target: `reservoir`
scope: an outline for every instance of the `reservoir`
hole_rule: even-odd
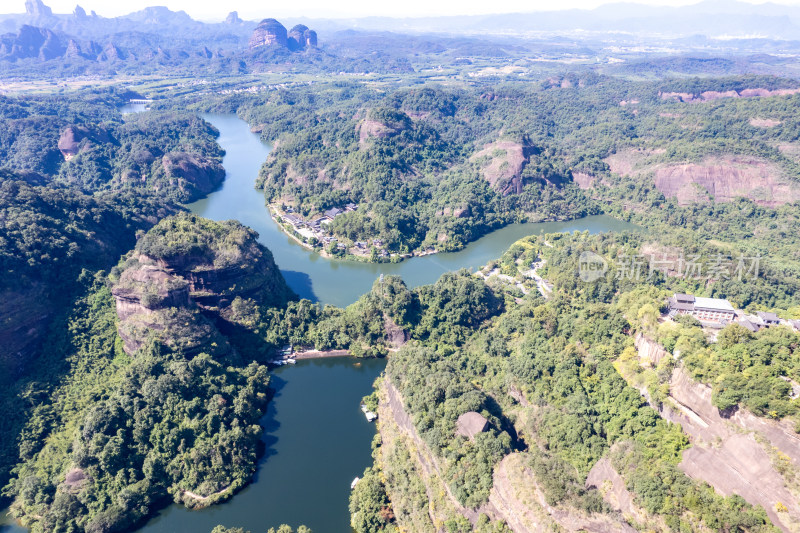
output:
[[[587,230],[592,233],[633,229],[637,226],[603,215],[593,216],[567,222],[513,224],[486,235],[458,252],[436,254],[408,259],[400,263],[364,263],[352,261],[327,259],[301,246],[280,230],[269,215],[262,192],[254,189],[254,183],[261,165],[269,153],[269,147],[261,142],[258,135],[252,133],[246,123],[234,115],[203,115],[220,131],[219,144],[227,151],[223,161],[227,177],[219,190],[189,206],[194,213],[214,220],[236,219],[260,233],[260,241],[271,250],[290,287],[300,296],[323,303],[344,306],[352,303],[369,290],[380,274],[401,276],[409,287],[433,283],[444,273],[462,268],[477,268],[501,256],[513,242],[530,234],[581,231]]]
[[[375,432],[358,407],[361,397],[370,393],[373,380],[383,371],[385,360],[327,359],[307,360],[273,370],[272,386],[277,391],[263,420],[265,451],[253,482],[226,503],[193,512],[174,504],[157,513],[139,531],[150,533],[208,533],[218,524],[262,533],[285,522],[294,527],[304,523],[316,533],[350,533],[348,503],[351,481],[370,465],[370,444]],[[327,259],[301,246],[281,231],[269,215],[262,192],[254,189],[255,178],[270,149],[236,115],[203,115],[220,131],[219,144],[227,151],[223,161],[227,176],[221,188],[189,206],[193,213],[216,220],[236,219],[259,232],[260,242],[269,248],[291,288],[303,298],[344,307],[368,291],[379,274],[398,275],[411,287],[435,282],[445,271],[479,267],[500,256],[515,241],[530,234],[578,231],[602,232],[635,229],[633,225],[602,215],[566,222],[514,224],[488,234],[461,251],[417,257],[393,264],[373,264]],[[0,511],[0,533],[25,532],[6,518]],[[144,109],[130,108],[133,113]]]

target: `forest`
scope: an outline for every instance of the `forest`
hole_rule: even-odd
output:
[[[213,95],[190,92],[181,102],[157,101],[149,113],[122,116],[117,107],[133,94],[121,89],[88,89],[73,95],[0,97],[0,261],[6,318],[26,305],[41,315],[24,365],[7,365],[15,378],[0,395],[4,410],[0,481],[16,515],[34,531],[116,531],[134,527],[171,501],[193,508],[224,501],[251,481],[260,453],[261,418],[271,398],[269,363],[282,346],[348,351],[356,357],[388,357],[387,372],[364,402],[377,409],[385,404],[388,386],[395,388],[415,430],[441,473],[441,496],[452,508],[440,525],[450,532],[506,533],[509,526],[483,512],[491,501],[495,472],[511,458],[529,470],[547,504],[582,517],[622,520],[596,490],[586,486],[587,475],[602,460],[619,473],[639,512],[638,530],[773,531],[766,510],[689,477],[678,467],[690,443],[685,433],[659,416],[675,362],[644,370],[632,355],[635,334],[644,334],[680,358],[692,378],[711,387],[713,404],[722,414],[744,410],[766,421],[789,421],[800,429],[800,413],[790,382],[800,382],[797,334],[783,327],[753,333],[731,324],[712,339],[692,320],[659,322],[665,298],[675,291],[727,299],[746,312],[771,311],[784,318],[800,318],[798,183],[798,94],[685,102],[662,98],[662,93],[794,89],[793,80],[760,76],[637,81],[583,72],[530,82],[432,84],[327,82],[254,94]],[[254,183],[272,204],[290,207],[307,218],[353,201],[359,207],[334,218],[328,231],[345,243],[380,238],[393,253],[457,250],[492,230],[514,222],[571,219],[602,212],[641,226],[640,231],[597,235],[581,233],[529,237],[489,265],[527,289],[463,270],[445,274],[433,285],[411,288],[394,276],[383,277],[346,309],[298,299],[288,289],[270,252],[257,243],[257,234],[237,222],[219,223],[183,213],[183,204],[206,195],[224,179],[217,131],[194,113],[201,111],[238,112],[273,148]],[[383,427],[373,444],[373,463],[351,495],[350,512],[357,532],[396,531],[409,521],[425,525],[428,498],[413,448]],[[716,199],[696,181],[691,195],[664,187],[659,173],[678,165],[720,166],[765,169],[756,188]],[[761,257],[758,275],[743,280],[730,276],[696,278],[658,271],[644,277],[627,276],[621,258],[680,257],[701,256],[699,268],[709,271],[715,258]],[[588,249],[607,260],[609,273],[588,285],[577,276],[580,253]],[[472,440],[454,433],[460,415],[479,412],[489,426]],[[555,289],[546,300],[522,273],[542,259],[540,273]],[[234,281],[201,287],[200,279]]]
[[[191,109],[238,113],[274,147],[257,180],[269,203],[292,210],[309,220],[329,209],[353,202],[360,208],[337,215],[327,231],[345,244],[378,239],[397,255],[430,249],[454,251],[492,230],[513,222],[571,219],[603,212],[647,221],[646,209],[658,205],[659,213],[647,212],[676,227],[686,220],[701,232],[706,218],[742,225],[776,213],[785,202],[798,198],[796,133],[798,95],[725,98],[688,104],[659,96],[664,93],[794,89],[795,81],[771,76],[746,76],[649,81],[636,81],[579,71],[534,82],[405,86],[402,82],[373,87],[355,82],[334,82],[276,90],[265,95],[189,96]],[[676,191],[661,175],[675,166],[690,164],[720,172],[719,183],[691,183]],[[752,185],[727,185],[728,173],[744,167],[742,180],[752,179]],[[713,198],[710,190],[731,188],[730,197]],[[745,207],[738,198],[751,199]]]
[[[534,290],[522,298],[513,285],[490,283],[488,288],[507,305],[485,316],[462,339],[412,334],[411,341],[390,357],[385,376],[400,393],[418,434],[439,463],[439,470],[457,503],[471,509],[485,508],[501,459],[522,454],[549,506],[569,510],[572,516],[615,516],[598,490],[585,488],[586,477],[600,459],[607,460],[620,473],[640,510],[635,528],[693,532],[704,527],[714,531],[773,531],[764,509],[753,508],[738,496],[722,498],[711,486],[691,479],[678,468],[689,441],[678,425],[663,421],[655,407],[665,400],[666,377],[676,363],[667,361],[642,376],[646,397],[626,381],[630,374],[634,332],[651,335],[670,351],[678,349],[682,363],[698,382],[713,384],[713,404],[721,411],[740,408],[769,419],[796,418],[797,404],[784,377],[798,379],[794,355],[800,336],[786,327],[765,329],[753,336],[736,323],[723,329],[712,343],[693,319],[673,323],[656,321],[668,295],[687,286],[679,277],[625,278],[613,266],[607,276],[591,284],[577,277],[580,250],[592,250],[610,260],[624,250],[641,250],[654,240],[654,235],[638,232],[600,235],[581,233],[529,237],[517,243],[493,265],[517,279],[532,261],[545,259],[543,275],[555,285],[548,300]],[[410,489],[408,476],[424,478],[411,456],[399,454],[395,435],[382,427],[375,445],[374,466],[364,474],[369,484],[351,495],[351,509],[358,532],[393,531],[397,525],[413,523],[424,497]],[[455,434],[456,419],[465,412],[476,411],[489,421],[489,429],[471,441]],[[474,531],[475,526],[457,515],[447,523],[448,531]],[[379,379],[374,396],[364,400],[376,404],[387,390]],[[796,312],[795,308],[776,310],[784,317]],[[392,451],[390,460],[380,451],[383,446]],[[698,294],[708,294],[709,288],[698,288]]]

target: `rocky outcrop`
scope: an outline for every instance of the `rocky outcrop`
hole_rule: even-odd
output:
[[[358,127],[359,133],[359,140],[360,144],[365,144],[369,138],[385,138],[397,134],[401,129],[393,125],[367,119],[361,122]]]
[[[0,58],[15,60],[31,58],[37,58],[41,60],[47,60],[62,57],[66,51],[66,45],[52,30],[27,25],[23,25],[16,34],[7,34],[0,37]]]
[[[252,34],[249,41],[249,49],[253,49],[264,46],[288,47],[288,36],[286,28],[279,22],[272,18],[268,18],[261,21],[255,29]]]
[[[237,11],[231,11],[227,16],[224,23],[233,25],[234,24],[239,24],[243,23],[243,21],[239,16]]]
[[[649,367],[655,367],[666,357],[673,357],[663,346],[638,332],[634,340],[634,344],[638,352],[639,361],[642,366]]]
[[[162,167],[168,179],[172,180],[172,184],[180,191],[181,201],[189,202],[199,198],[215,190],[223,182],[225,175],[224,169],[219,161],[199,154],[180,152],[171,152],[162,156]]]
[[[712,403],[712,391],[710,387],[694,381],[683,368],[675,368],[670,381],[670,401],[661,410],[662,417],[681,426],[690,439],[692,447],[684,451],[680,468],[690,476],[708,483],[723,495],[738,494],[751,504],[763,506],[772,522],[783,531],[797,531],[800,526],[800,499],[789,487],[787,480],[776,468],[775,460],[786,462],[789,469],[796,471],[800,466],[800,438],[788,424],[759,418],[748,412],[739,410],[730,417],[723,417]],[[789,511],[778,512],[782,505]]]
[[[588,173],[584,172],[573,172],[572,176],[574,181],[580,189],[585,190],[591,189],[595,188],[597,179],[596,177]]]
[[[384,329],[387,342],[394,348],[398,348],[404,345],[409,341],[411,336],[409,332],[398,325],[387,315],[384,316]]]
[[[680,206],[698,202],[727,202],[739,197],[749,198],[759,205],[773,207],[800,200],[800,188],[782,176],[782,172],[776,165],[757,158],[742,156],[720,156],[707,158],[699,163],[686,163],[661,166],[655,169],[655,186],[667,197],[676,198]]]
[[[203,351],[219,356],[229,352],[230,348],[212,323],[202,315],[199,308],[190,300],[188,283],[183,278],[156,265],[152,259],[139,254],[129,263],[112,290],[119,320],[118,332],[123,341],[124,350],[132,355],[152,338],[156,338],[172,350],[182,352],[186,357],[191,357]]]
[[[479,160],[484,157],[490,159],[482,168],[483,175],[493,188],[503,195],[522,192],[523,185],[522,172],[528,162],[528,158],[536,151],[534,147],[511,141],[500,141],[486,145],[483,149],[472,156],[470,160]]]
[[[726,98],[768,97],[773,96],[785,96],[800,93],[800,88],[788,88],[771,90],[763,88],[748,88],[738,91],[734,90],[722,91],[705,91],[699,94],[683,92],[659,92],[659,97],[663,100],[670,100],[687,103],[706,102]]]
[[[295,25],[292,29],[287,32],[286,28],[279,22],[276,19],[270,18],[261,21],[255,29],[252,34],[249,41],[249,49],[253,50],[265,47],[280,49],[287,49],[293,52],[299,52],[304,50],[317,48],[317,33],[306,26],[301,24]]]
[[[111,141],[108,131],[98,128],[91,129],[85,126],[67,126],[62,132],[58,142],[58,148],[62,155],[68,160],[75,156],[80,152],[90,149],[93,143],[106,143]]]
[[[299,23],[288,32],[288,38],[287,45],[290,50],[295,51],[303,50],[307,48],[317,48],[317,35],[315,31],[311,30],[306,26]]]
[[[630,526],[622,517],[611,514],[596,513],[588,514],[575,509],[549,505],[532,471],[525,463],[526,454],[509,454],[495,468],[489,502],[496,511],[497,517],[505,521],[514,533],[537,533],[541,531],[555,531],[609,533],[633,533],[637,530]]]
[[[32,17],[51,17],[53,14],[51,8],[47,6],[40,0],[26,0],[25,3],[26,14]]]
[[[410,117],[401,111],[382,109],[372,109],[367,114],[366,118],[357,124],[357,129],[359,136],[359,144],[364,145],[372,138],[376,138],[381,139],[393,136],[410,127],[412,122]]]
[[[118,330],[127,353],[134,353],[151,338],[155,338],[170,348],[191,356],[202,351],[223,356],[231,350],[218,329],[235,313],[231,306],[237,298],[251,301],[256,305],[282,305],[292,296],[269,251],[257,242],[255,232],[233,221],[219,223],[189,215],[180,215],[163,220],[139,241],[135,250],[122,266],[121,273],[112,290],[119,320]]]

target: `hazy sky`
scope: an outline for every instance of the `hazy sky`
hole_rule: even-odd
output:
[[[388,16],[404,16],[525,12],[573,8],[591,8],[610,2],[606,0],[507,0],[497,3],[480,0],[403,0],[399,1],[383,0],[293,0],[289,2],[272,2],[261,0],[231,0],[224,2],[205,0],[127,0],[111,2],[107,0],[43,0],[56,13],[71,13],[78,2],[86,11],[95,10],[98,15],[110,17],[129,13],[151,5],[166,5],[173,10],[184,10],[194,18],[213,21],[223,19],[231,10],[237,10],[243,19],[258,19],[271,16],[342,17],[379,15]],[[0,0],[0,13],[23,12],[25,0]],[[632,0],[636,3],[677,6],[697,3],[698,0]],[[772,0],[776,3],[800,5],[800,0]],[[764,0],[747,0],[753,3],[762,3]]]

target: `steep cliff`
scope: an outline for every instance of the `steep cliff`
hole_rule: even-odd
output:
[[[168,187],[178,190],[178,199],[185,202],[190,202],[200,198],[211,192],[221,184],[225,176],[225,171],[218,160],[203,155],[183,152],[170,152],[162,157],[162,167],[166,175]]]
[[[17,179],[25,177],[9,173],[0,173],[0,300],[3,304],[0,308],[0,382],[23,374],[35,359],[53,318],[59,315],[82,285],[76,280],[85,272],[108,268],[135,244],[135,231],[150,228],[158,218],[174,212],[174,206],[160,204],[147,195],[138,195],[136,203],[128,203],[129,199],[115,195],[95,197],[68,190],[34,186]]]
[[[522,192],[523,183],[522,172],[528,162],[528,158],[534,153],[534,147],[511,141],[500,141],[489,144],[472,156],[472,160],[483,161],[488,158],[488,162],[482,164],[482,173],[492,187],[503,195]]]
[[[112,291],[116,304],[120,332],[126,352],[134,353],[151,338],[156,338],[168,347],[190,357],[203,351],[211,354],[226,355],[232,350],[218,330],[233,313],[231,306],[237,298],[253,301],[256,305],[280,306],[293,296],[276,266],[270,252],[256,241],[256,233],[236,222],[216,222],[191,215],[179,215],[162,221],[140,239],[134,251],[121,266]]]
[[[286,47],[288,43],[288,36],[286,28],[279,22],[275,19],[269,18],[261,21],[252,34],[249,41],[249,48],[252,49],[263,46],[271,46]]]
[[[280,49],[288,49],[289,51],[296,52],[317,47],[317,33],[306,26],[301,24],[296,25],[288,31],[280,22],[273,18],[269,18],[261,21],[253,32],[249,40],[249,49],[252,50],[264,47],[270,47]]]

